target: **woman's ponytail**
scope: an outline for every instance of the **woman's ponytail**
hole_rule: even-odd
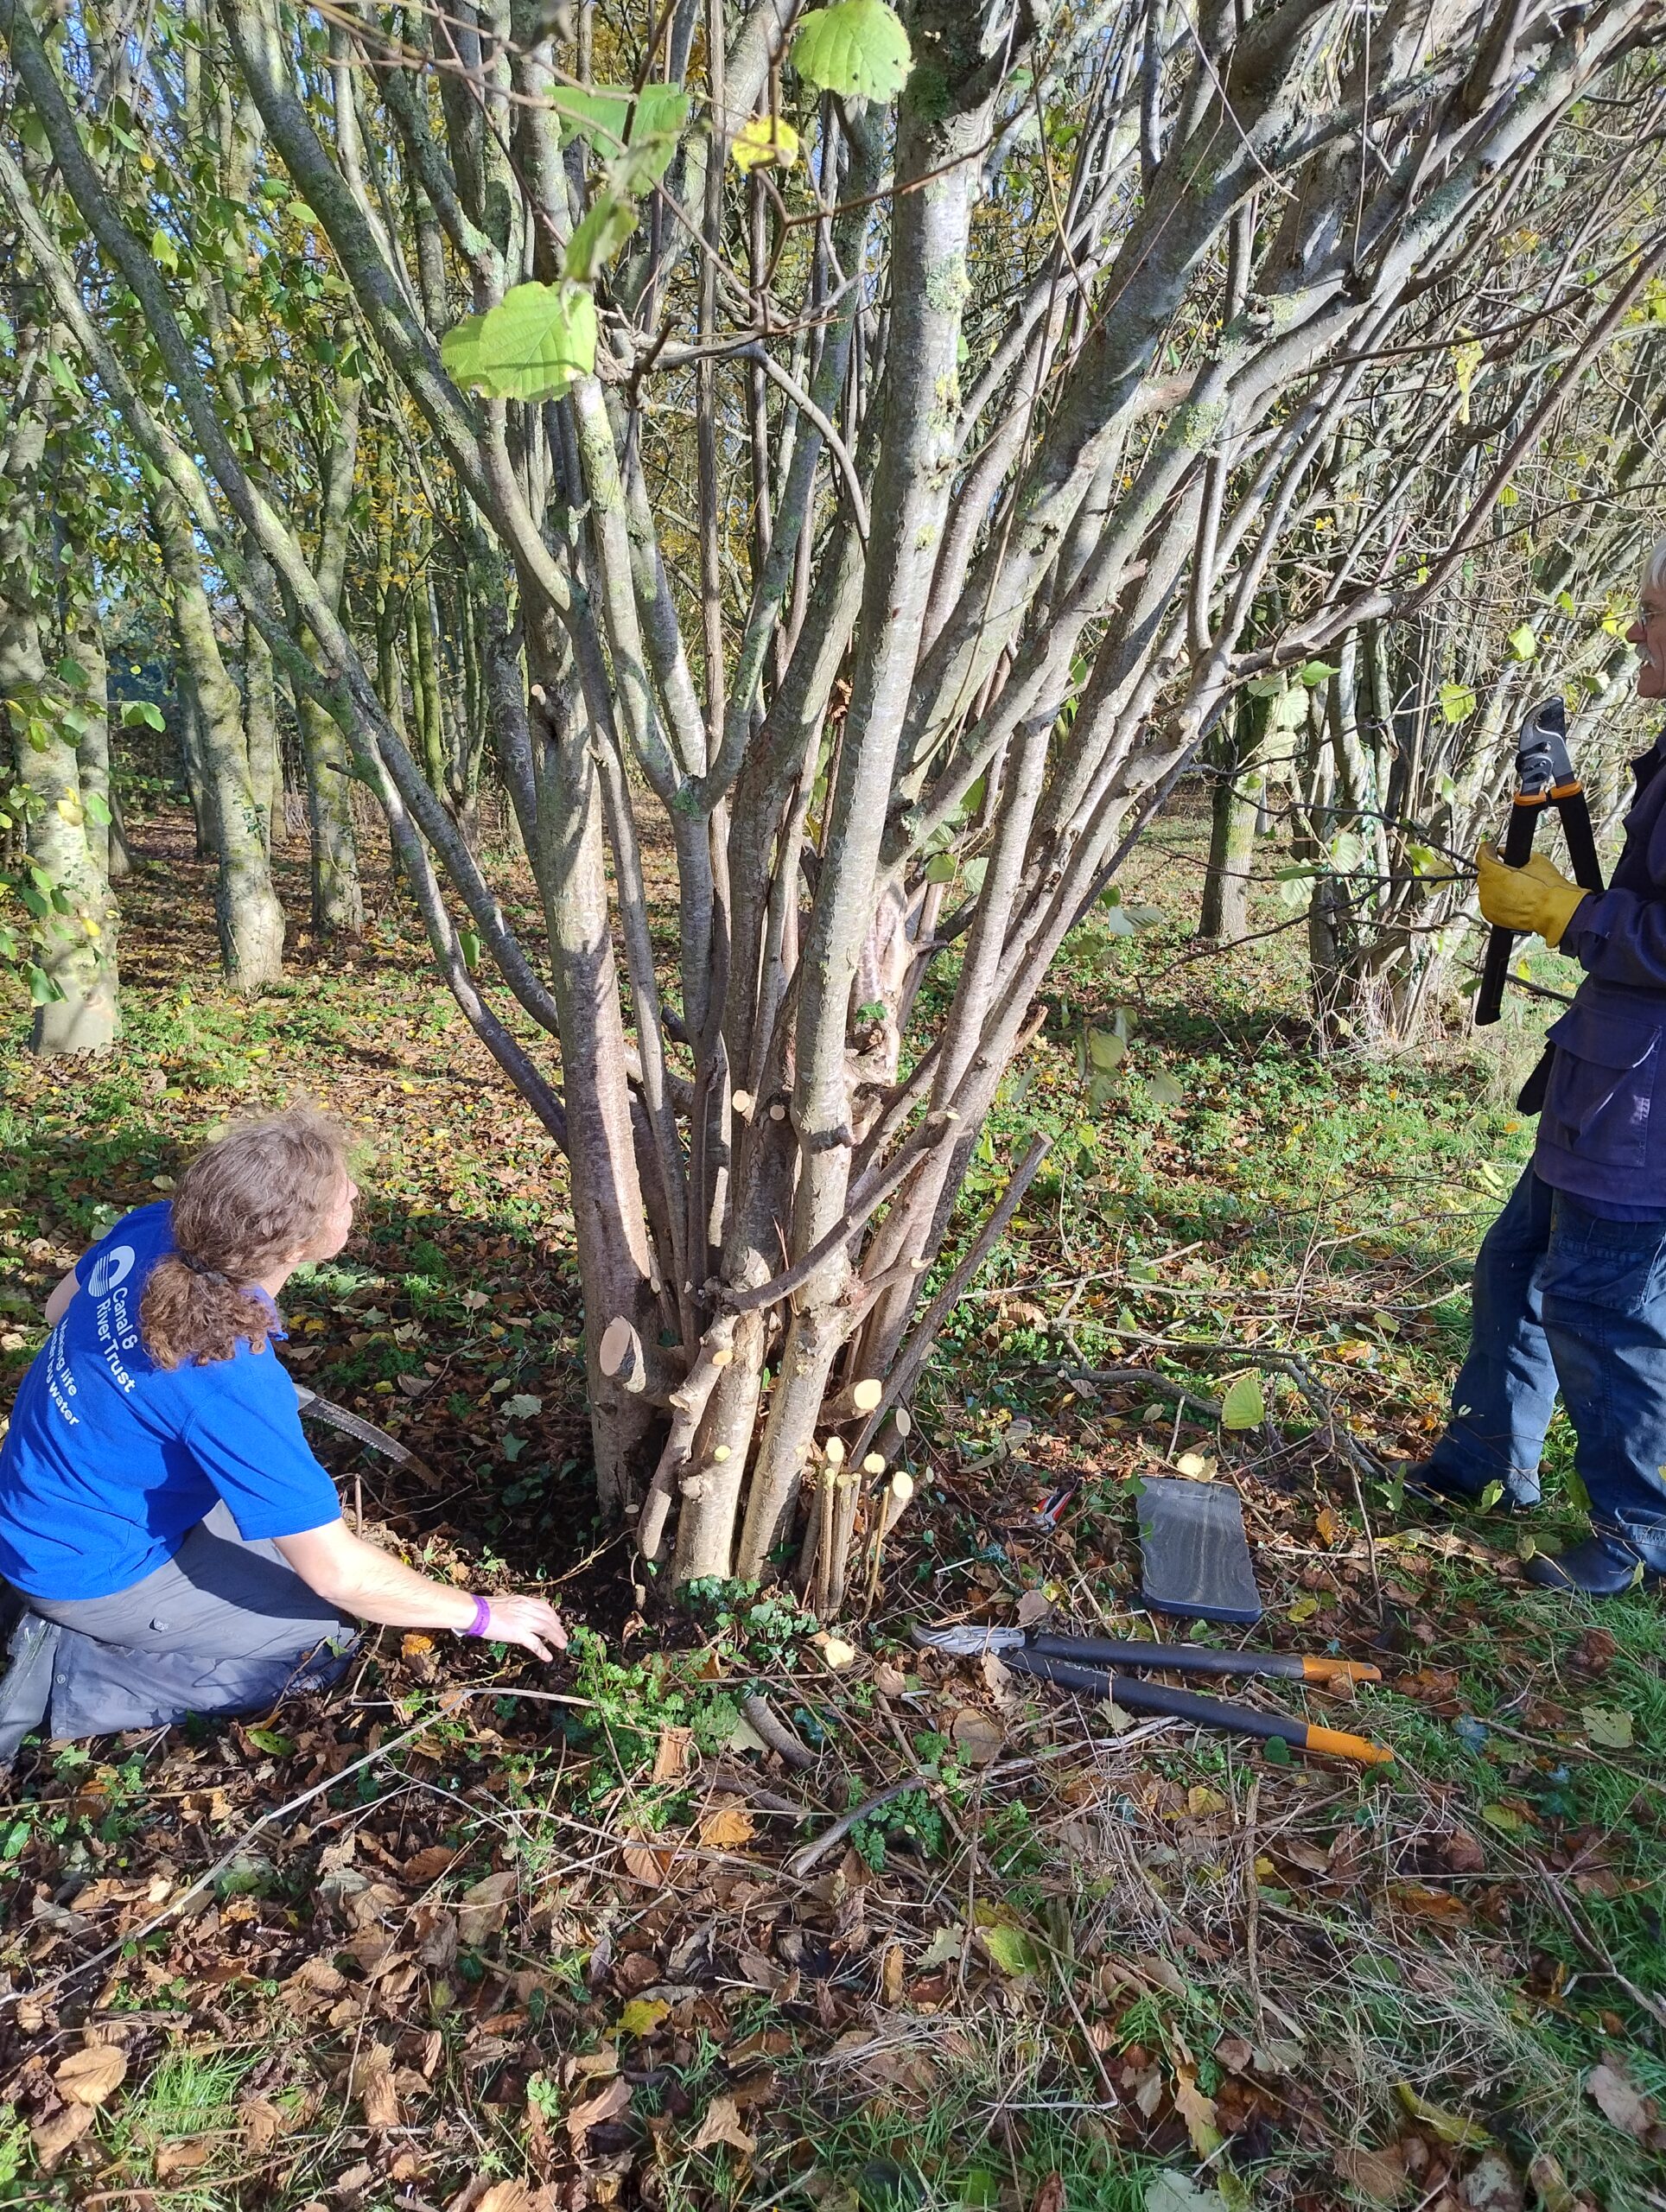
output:
[[[140,1308],[141,1333],[150,1358],[165,1370],[230,1359],[242,1341],[260,1351],[281,1319],[259,1282],[264,1275],[283,1272],[316,1236],[332,1213],[346,1170],[344,1141],[335,1126],[311,1109],[299,1108],[229,1132],[188,1166],[169,1210],[175,1250],[158,1262],[146,1281]]]

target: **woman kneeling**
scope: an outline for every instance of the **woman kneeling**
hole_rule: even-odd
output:
[[[22,1382],[0,1458],[0,1571],[26,1605],[0,1703],[0,1758],[49,1712],[54,1737],[92,1735],[270,1706],[286,1688],[321,1687],[340,1677],[356,1635],[344,1617],[412,1628],[447,1629],[518,1644],[545,1659],[567,1639],[556,1611],[533,1597],[480,1599],[420,1575],[347,1530],[333,1483],[303,1439],[296,1391],[270,1342],[283,1334],[277,1299],[296,1266],[334,1256],[348,1239],[357,1194],[337,1129],[316,1113],[299,1109],[229,1133],[188,1167],[174,1198],[125,1215],[57,1286],[45,1309],[50,1335]]]

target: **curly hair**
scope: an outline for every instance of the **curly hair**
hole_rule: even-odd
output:
[[[331,1215],[347,1166],[345,1139],[333,1122],[308,1107],[296,1107],[277,1116],[234,1128],[207,1147],[186,1168],[169,1210],[175,1250],[158,1262],[146,1282],[139,1312],[144,1348],[158,1367],[167,1370],[230,1359],[243,1341],[259,1352],[278,1320],[270,1299],[257,1286],[262,1275],[287,1265],[315,1239]]]

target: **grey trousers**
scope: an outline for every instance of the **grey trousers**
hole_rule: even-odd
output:
[[[248,1541],[239,1535],[228,1509],[221,1503],[187,1535],[172,1559],[124,1592],[104,1598],[64,1601],[29,1599],[30,1611],[94,1640],[141,1653],[183,1653],[207,1663],[302,1656],[321,1643],[355,1633],[289,1566],[271,1541]]]
[[[30,1598],[10,1643],[11,1667],[0,1686],[0,1765],[10,1761],[24,1735],[48,1720],[52,1737],[71,1738],[170,1725],[191,1715],[264,1711],[289,1692],[326,1688],[340,1678],[357,1641],[357,1631],[295,1573],[271,1541],[245,1541],[222,1504],[188,1534],[172,1560],[125,1592],[96,1599],[55,1601]]]

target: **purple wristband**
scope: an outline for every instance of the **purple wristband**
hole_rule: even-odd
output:
[[[476,1638],[484,1637],[488,1628],[490,1618],[490,1605],[485,1597],[477,1594],[474,1597],[474,1612],[472,1621],[459,1632],[465,1636]]]

